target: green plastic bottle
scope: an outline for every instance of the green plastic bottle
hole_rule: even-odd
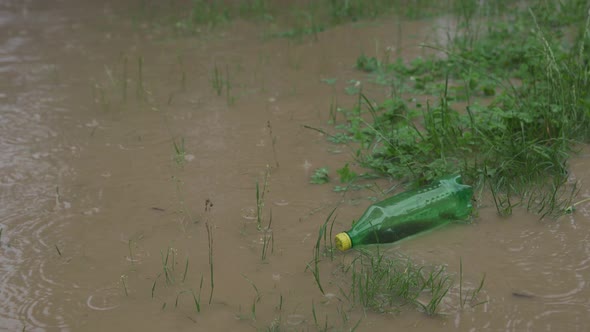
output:
[[[453,175],[435,181],[430,185],[398,194],[370,206],[350,230],[337,234],[335,238],[335,245],[339,250],[344,251],[354,246],[381,243],[391,243],[415,234],[429,230],[455,220],[460,220],[468,218],[472,210],[472,201],[473,191],[470,186],[462,184],[460,175]]]

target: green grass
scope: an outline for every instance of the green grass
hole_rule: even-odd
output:
[[[225,90],[225,96],[228,107],[235,103],[236,97],[232,94],[232,90],[233,86],[230,75],[229,65],[225,65],[225,76],[223,71],[215,64],[209,81],[212,87],[218,96],[221,96]]]
[[[129,295],[127,283],[128,277],[127,275],[121,275],[120,279],[122,284],[125,296],[127,296],[128,298]]]
[[[350,276],[350,285],[340,288],[341,295],[353,304],[357,304],[366,309],[382,313],[392,313],[399,312],[405,305],[411,305],[430,316],[439,314],[441,302],[455,285],[456,281],[444,266],[427,266],[419,265],[406,258],[386,255],[378,250],[374,251],[361,250],[359,255],[349,265],[342,265],[342,271]],[[472,307],[485,303],[478,300],[478,296],[483,288],[485,280],[485,275],[481,280],[478,288],[470,291],[464,291],[463,268],[461,263],[458,286],[460,290],[460,296],[459,303],[456,309],[463,309],[468,302]]]
[[[463,310],[468,303],[472,308],[487,302],[485,301],[479,301],[478,296],[482,290],[485,282],[486,275],[484,274],[477,288],[470,290],[464,290],[463,283],[463,266],[462,259],[460,259],[459,285],[459,296],[460,308]]]
[[[460,259],[458,278],[451,273],[443,266],[433,266],[417,264],[410,259],[401,255],[382,252],[380,246],[352,251],[351,255],[357,253],[351,261],[335,261],[332,231],[336,216],[336,207],[328,215],[324,223],[319,227],[318,234],[313,250],[313,257],[306,267],[306,271],[310,271],[321,294],[326,295],[325,285],[326,281],[321,279],[320,268],[330,267],[330,263],[338,269],[331,275],[344,275],[345,279],[331,279],[327,282],[332,286],[337,286],[340,292],[340,302],[350,304],[350,309],[339,308],[344,326],[350,326],[348,313],[358,307],[380,313],[396,313],[406,306],[412,306],[430,316],[439,315],[441,304],[451,289],[458,288],[459,298],[456,305],[451,309],[458,310],[463,310],[467,304],[473,308],[486,302],[479,301],[479,296],[484,286],[485,280],[485,274],[475,289],[466,289],[464,285],[463,264]],[[314,322],[317,328],[322,329],[327,328],[327,316],[324,324],[319,321],[312,304],[312,310],[314,314]],[[355,326],[359,325],[360,319]]]
[[[263,239],[262,249],[261,256],[261,260],[264,261],[266,260],[269,253],[273,253],[274,251],[274,239],[273,232],[271,228],[272,224],[272,208],[269,213],[269,221],[267,226],[265,229],[261,230]]]
[[[177,142],[177,139],[173,139],[172,144],[173,142],[174,155],[173,159],[178,166],[180,167],[184,164],[186,155],[185,142],[184,137],[180,137],[180,138]]]
[[[134,265],[134,261],[135,261],[132,249],[133,242],[130,238],[128,241],[128,243],[129,259],[131,263],[131,265]]]
[[[327,257],[331,260],[333,260],[335,247],[332,243],[332,234],[333,226],[336,216],[333,214],[336,212],[337,206],[336,206],[327,217],[324,223],[320,226],[317,239],[313,251],[313,257],[311,261],[307,263],[306,270],[311,271],[317,286],[321,293],[325,295],[325,292],[321,282],[320,267],[320,262],[322,261],[322,257]],[[328,232],[328,223],[330,227]],[[323,248],[322,245],[322,239],[323,241]]]
[[[268,120],[267,123],[267,127],[272,146],[273,157],[275,162],[276,168],[279,168],[279,163],[277,155],[276,148],[277,137],[274,134],[273,136],[273,132],[270,120]]]
[[[166,284],[169,285],[173,285],[175,282],[174,273],[173,275],[174,267],[174,263],[170,264],[170,259],[171,255],[170,255],[172,252],[172,257],[175,257],[176,253],[175,249],[173,248],[168,247],[165,253],[162,251],[160,251],[161,257],[162,272],[165,277]]]
[[[210,83],[218,96],[222,96],[221,95],[223,91],[224,83],[223,76],[222,72],[217,65],[216,63],[213,69],[213,72],[210,79]]]
[[[208,219],[205,224],[207,233],[208,243],[208,249],[210,280],[210,293],[208,303],[211,304],[213,296],[214,290],[214,271],[213,248],[213,231],[212,227],[209,223]]]
[[[198,291],[191,287],[187,281],[189,269],[189,258],[187,257],[185,261],[184,268],[181,273],[175,269],[176,263],[177,250],[175,248],[167,247],[166,252],[161,251],[161,262],[162,270],[154,279],[150,291],[151,299],[157,298],[161,300],[165,299],[169,301],[163,301],[162,310],[166,308],[168,302],[173,301],[175,310],[180,306],[180,301],[184,294],[190,294],[190,298],[192,298],[191,307],[193,303],[196,314],[201,312],[201,295],[203,290],[204,276],[201,274]],[[162,295],[157,295],[158,286],[158,282],[163,275],[165,280],[164,286],[172,290],[175,297],[171,298],[167,298],[171,292],[165,290]],[[126,295],[128,295],[127,279],[127,275],[121,275],[121,282]],[[212,265],[210,265],[211,269],[212,274]],[[212,297],[213,287],[211,290]]]
[[[262,297],[255,283],[244,275],[242,273],[242,277],[251,285],[255,292],[255,296],[252,303],[251,310],[251,317],[253,321],[256,321],[256,309],[257,303],[261,302]]]
[[[147,23],[154,29],[174,31],[178,36],[184,36],[210,32],[235,20],[247,20],[268,25],[268,31],[265,35],[272,38],[288,38],[298,40],[311,36],[314,40],[318,41],[318,34],[331,27],[343,24],[359,22],[363,20],[370,20],[389,15],[396,15],[412,19],[423,18],[458,10],[449,4],[462,3],[476,3],[472,0],[466,1],[456,0],[442,3],[434,0],[407,1],[401,0],[320,0],[308,2],[295,2],[286,7],[285,3],[275,0],[250,0],[234,1],[212,0],[172,1],[164,2],[153,0],[141,0],[138,7],[132,9],[132,16],[137,25],[141,23]]]
[[[314,172],[311,177],[310,182],[310,183],[315,184],[321,184],[328,183],[330,180],[329,173],[329,169],[326,167],[322,167],[314,170]]]
[[[262,224],[264,217],[264,212],[263,212],[265,204],[265,195],[268,190],[270,173],[270,168],[267,167],[264,175],[262,188],[261,189],[257,180],[256,185],[256,207],[257,207],[256,211],[257,229],[262,231]]]
[[[351,84],[347,92],[358,95],[358,103],[340,112],[345,116],[335,127],[338,131],[329,138],[338,137],[338,143],[351,142],[357,162],[378,175],[409,181],[418,185],[450,172],[459,172],[480,191],[487,188],[500,214],[509,215],[515,206],[523,206],[543,216],[564,213],[577,189],[567,185],[567,162],[575,142],[588,142],[590,135],[589,42],[589,18],[566,10],[579,11],[580,1],[563,2],[558,14],[540,4],[529,10],[515,11],[509,18],[490,16],[482,34],[475,35],[474,23],[466,19],[461,28],[462,36],[454,38],[444,50],[447,58],[417,58],[406,62],[399,60],[389,63],[361,54],[356,63],[358,69],[368,73],[367,81],[377,86],[384,86],[392,91],[390,97],[379,101],[372,100],[362,92],[360,83]],[[568,44],[561,36],[564,27],[577,32],[573,43]],[[467,107],[455,107],[458,102],[466,103]],[[418,99],[427,99],[425,105]]]

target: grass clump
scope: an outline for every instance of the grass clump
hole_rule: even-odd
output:
[[[317,168],[312,175],[310,181],[310,183],[315,184],[324,184],[329,182],[330,180],[329,175],[329,171],[327,167],[320,167],[322,168]]]
[[[514,206],[521,204],[543,216],[564,211],[576,190],[564,190],[567,179],[567,162],[574,142],[587,142],[590,137],[590,90],[587,85],[590,75],[590,58],[588,48],[590,41],[590,19],[587,9],[583,17],[569,10],[579,10],[579,1],[563,2],[557,11],[538,5],[504,18],[489,17],[486,33],[475,36],[476,29],[468,22],[463,25],[461,37],[456,37],[445,50],[447,58],[418,58],[406,64],[400,60],[388,64],[361,54],[357,62],[357,69],[372,73],[372,83],[387,85],[391,89],[390,97],[380,102],[372,101],[359,90],[359,101],[352,109],[344,111],[346,122],[335,127],[348,139],[357,143],[355,157],[360,164],[381,175],[422,184],[446,173],[459,171],[479,189],[488,188],[500,215],[510,214]],[[566,28],[577,33],[569,45],[563,37]],[[453,107],[457,101],[464,101],[468,106],[460,108]],[[431,94],[439,95],[434,102],[429,100]],[[480,103],[481,97],[489,97]]]
[[[359,255],[350,264],[342,266],[343,271],[351,277],[349,286],[346,291],[341,287],[341,294],[352,303],[377,312],[384,313],[398,312],[405,306],[413,306],[430,316],[439,314],[441,310],[441,303],[455,287],[459,287],[459,296],[458,303],[454,309],[463,309],[467,305],[474,307],[483,303],[477,299],[485,283],[485,275],[481,280],[478,287],[470,291],[464,291],[462,263],[459,278],[459,285],[455,284],[455,278],[447,272],[444,266],[430,267],[417,264],[406,258],[388,256],[378,251],[377,252],[362,250]]]
[[[349,267],[352,282],[349,294],[343,294],[353,302],[361,304],[364,308],[369,308],[379,312],[398,311],[399,307],[409,303],[424,304],[417,299],[427,287],[427,279],[431,283],[437,279],[438,293],[446,294],[450,287],[447,277],[439,279],[443,272],[442,268],[433,274],[428,279],[424,277],[422,268],[414,266],[411,262],[405,264],[389,259],[382,255],[373,255],[363,251]],[[437,304],[441,302],[437,299],[433,299],[434,301],[429,310],[433,313]]]

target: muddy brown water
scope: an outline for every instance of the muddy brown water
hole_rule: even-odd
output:
[[[402,329],[408,331],[587,331],[590,325],[590,204],[581,204],[575,213],[554,222],[537,222],[538,217],[518,210],[509,218],[499,218],[490,204],[483,203],[473,224],[453,226],[387,247],[387,251],[400,252],[425,265],[445,265],[450,273],[457,276],[462,259],[465,287],[476,287],[485,272],[486,282],[480,297],[486,304],[460,309],[457,286],[441,304],[441,315],[432,318],[409,307],[396,314],[377,314],[354,308],[341,296],[338,287],[347,287],[337,263],[354,259],[356,253],[336,254],[335,263],[321,262],[321,281],[327,295],[322,295],[307,267],[320,226],[339,201],[334,231],[344,229],[369,205],[374,192],[334,193],[331,185],[308,184],[314,168],[328,166],[332,172],[351,159],[350,150],[327,143],[324,137],[302,125],[327,128],[332,97],[344,107],[355,101],[342,92],[348,80],[365,78],[352,67],[360,51],[374,56],[392,45],[406,59],[421,54],[418,43],[444,38],[444,21],[399,22],[390,20],[336,27],[318,35],[318,42],[260,38],[264,30],[256,24],[238,21],[191,38],[173,38],[130,22],[114,6],[85,1],[0,1],[0,228],[0,329],[36,331],[213,331],[262,330],[276,325],[287,331],[317,330],[312,311],[314,307],[320,326],[335,330],[350,330],[361,319],[357,331]],[[256,182],[263,183],[265,174],[270,174],[264,200],[264,225],[272,218],[273,243],[263,262],[264,234],[255,228]],[[588,148],[571,162],[572,179],[582,182],[579,200],[589,196]],[[217,95],[210,82],[215,66],[232,81],[230,92]],[[212,298],[208,234],[206,224],[211,227],[214,286]],[[177,164],[172,141],[180,145],[183,137],[186,153]],[[138,89],[138,58],[142,59],[142,89]],[[202,279],[199,313],[190,290],[198,295]],[[325,78],[338,78],[334,87],[320,81]],[[123,81],[127,81],[127,97],[123,103]],[[392,185],[378,180],[381,189]],[[205,201],[214,203],[205,212]],[[161,263],[168,256],[167,270]]]

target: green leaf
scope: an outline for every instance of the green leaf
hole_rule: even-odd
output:
[[[325,78],[320,80],[322,81],[321,82],[325,83],[329,85],[334,85],[336,83],[337,79],[335,78]]]
[[[340,182],[343,183],[347,183],[351,182],[357,178],[358,174],[350,170],[349,165],[347,162],[344,167],[340,169],[337,170],[337,172],[340,177]]]
[[[315,170],[313,175],[311,177],[310,183],[315,184],[324,184],[329,182],[328,169],[327,167],[323,167]]]

